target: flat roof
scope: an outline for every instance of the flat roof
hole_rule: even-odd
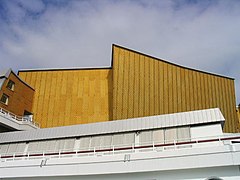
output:
[[[104,134],[108,134],[130,132],[134,132],[144,130],[154,129],[167,128],[182,126],[188,126],[193,125],[204,124],[220,122],[224,122],[225,120],[219,108],[212,108],[214,109],[209,109],[193,111],[161,115],[144,117],[136,118],[121,120],[117,120],[104,122],[66,126],[52,128],[48,128],[33,130],[18,132],[13,132],[1,133],[0,139],[0,143],[10,143],[15,142],[30,141],[52,139],[67,138],[76,137],[97,135]]]
[[[101,70],[108,69],[112,69],[112,67],[110,66],[108,67],[102,66],[98,67],[77,67],[61,68],[44,68],[28,69],[19,69],[18,72],[19,75],[19,72],[29,72],[34,71],[32,72],[39,71],[69,71],[73,70],[71,71],[78,70]]]

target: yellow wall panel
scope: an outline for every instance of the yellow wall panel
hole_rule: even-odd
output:
[[[179,66],[147,55],[114,45],[112,57],[113,63],[112,69],[95,69],[61,70],[19,71],[20,77],[34,88],[35,92],[33,106],[34,118],[44,127],[50,127],[113,120],[147,116],[203,109],[216,107],[220,108],[226,120],[224,131],[229,132],[237,132],[237,115],[235,111],[235,103],[234,80],[229,78]]]
[[[163,85],[162,83],[163,89],[163,113],[166,114],[168,113],[169,108],[169,104],[168,91],[169,87],[168,86],[168,64],[164,63],[163,64]]]
[[[171,113],[204,109],[209,108],[220,108],[226,120],[225,131],[228,132],[237,132],[237,126],[236,124],[237,120],[236,112],[234,112],[235,102],[234,83],[233,79],[204,72],[175,65],[159,59],[134,51],[114,45],[113,50],[114,63],[113,66],[113,99],[117,98],[113,103],[113,107],[122,107],[124,109],[118,108],[114,112],[114,117],[118,117],[115,119],[121,119]],[[114,54],[119,52],[121,52],[125,58],[120,58]],[[137,91],[138,96],[134,95]],[[115,63],[118,67],[114,67]]]
[[[177,94],[177,110],[174,112],[179,112],[183,109],[180,108],[182,107],[181,105],[182,101],[182,97],[181,84],[181,68],[177,67],[176,68],[176,72],[177,76],[176,80],[177,80],[176,86]]]
[[[140,97],[139,99],[140,93],[140,82],[139,84],[140,78],[139,79],[140,73],[140,69],[139,56],[138,54],[134,54],[134,68],[135,68],[133,76],[134,76],[134,102],[133,117],[135,117],[139,115],[139,103]]]
[[[34,119],[40,123],[41,127],[52,127],[94,122],[111,120],[111,109],[109,106],[112,100],[112,84],[112,74],[111,69],[87,69],[83,70],[57,70],[23,71],[19,71],[19,76],[33,87],[35,91],[33,106]]]
[[[167,77],[168,81],[165,82],[168,83],[167,88],[168,86],[167,94],[168,108],[167,112],[171,113],[175,112],[173,110],[174,105],[173,107],[173,100],[174,102],[173,95],[173,81],[172,70],[172,66],[168,65],[167,66]]]
[[[154,65],[154,71],[153,69],[154,77],[154,94],[153,92],[154,98],[154,114],[156,114],[156,116],[159,112],[159,101],[160,103],[159,98],[159,78],[158,78],[159,76],[158,71],[159,73],[158,67],[159,69],[158,63],[157,61],[153,61]]]
[[[238,122],[237,121],[238,125],[238,133],[240,129],[240,103],[237,108],[237,110]],[[233,88],[233,90],[234,90],[234,89]]]
[[[140,55],[139,58],[139,67],[140,65],[139,70],[140,70],[139,81],[139,99],[138,103],[139,109],[139,114],[134,117],[136,117],[141,116],[139,117],[143,117],[145,113],[144,107],[145,105],[145,95],[144,97],[145,91],[145,83],[144,79],[145,73],[145,68],[144,64],[145,66],[144,56]],[[118,89],[120,90],[121,88],[119,85]],[[115,113],[119,114],[121,113],[117,112]],[[118,118],[121,119],[121,118],[122,117]],[[114,97],[114,94],[113,95]]]
[[[177,68],[176,66],[172,66],[172,104],[173,102],[172,108],[172,112],[177,112],[178,104],[178,95],[177,93],[178,91],[177,86],[178,88],[177,79],[178,81],[177,74]],[[156,60],[155,62],[157,62]]]
[[[127,102],[128,106],[128,115],[126,116],[130,117],[134,117],[134,81],[135,83],[134,78],[135,77],[134,74],[135,70],[134,61],[134,53],[130,52],[129,55],[129,67],[128,86],[131,88],[128,88],[129,92],[128,90],[128,95],[127,100],[128,98],[128,104]]]
[[[149,102],[150,100],[149,107],[149,113],[154,115],[155,113],[154,108],[155,110],[155,99],[154,95],[155,96],[154,92],[155,88],[154,71],[154,61],[150,59],[149,62]]]
[[[180,108],[181,106],[181,111],[185,111],[187,110],[186,105],[186,98],[187,100],[186,95],[186,88],[185,73],[185,69],[182,69],[181,67],[180,72],[180,80],[181,86],[180,90],[182,95],[181,96],[181,104]]]

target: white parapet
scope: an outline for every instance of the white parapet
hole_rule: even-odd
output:
[[[39,125],[32,120],[32,119],[25,117],[19,117],[1,108],[0,109],[0,126],[3,126],[10,129],[24,131],[24,130],[28,130],[39,129]]]

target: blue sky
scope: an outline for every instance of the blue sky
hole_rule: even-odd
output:
[[[227,76],[235,78],[237,103],[240,103],[240,77],[239,73],[240,65],[240,0],[234,0],[149,0],[104,0],[98,1],[84,0],[0,0],[0,60],[2,69],[11,67],[14,70],[32,68],[54,68],[77,67],[88,67],[109,66],[111,59],[111,44],[114,43],[146,53],[169,61],[177,64]]]

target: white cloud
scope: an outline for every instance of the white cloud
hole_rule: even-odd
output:
[[[240,29],[240,1],[200,1],[188,3],[184,3],[184,1],[112,1],[68,1],[57,4],[43,2],[39,1],[19,1],[11,3],[5,3],[8,10],[5,15],[11,20],[6,23],[0,21],[4,34],[0,35],[0,60],[4,68],[11,67],[15,69],[24,68],[40,68],[47,67],[51,68],[66,67],[103,66],[109,66],[111,58],[111,44],[116,43],[152,55],[165,59],[175,63],[236,78],[236,85],[238,97],[238,102],[240,102],[240,80],[239,71],[240,67],[239,60],[240,39],[239,35]]]

